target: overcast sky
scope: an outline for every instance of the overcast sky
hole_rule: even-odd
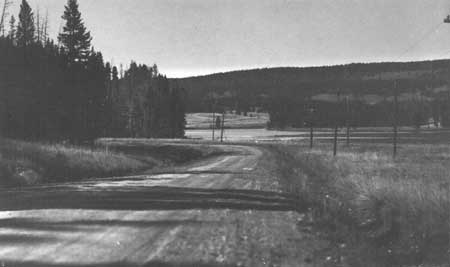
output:
[[[148,64],[157,63],[161,71],[171,77],[178,77],[210,73],[222,71],[260,67],[328,65],[355,62],[394,61],[417,60],[450,57],[450,24],[443,24],[442,20],[450,11],[450,0],[79,0],[80,8],[87,28],[92,32],[95,49],[102,51],[106,60],[127,65],[131,60]],[[38,5],[42,14],[48,9],[52,33],[55,38],[60,26],[65,0],[28,0],[34,10]],[[17,16],[19,0],[13,0],[16,4],[11,11]]]

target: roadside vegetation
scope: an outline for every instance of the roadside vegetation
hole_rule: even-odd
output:
[[[134,172],[152,167],[152,164],[148,161],[144,162],[124,154],[98,149],[85,148],[59,144],[34,143],[7,139],[0,139],[0,186],[23,186],[43,183],[48,182],[59,182],[75,180],[92,177],[102,177],[125,174]]]
[[[131,155],[135,158],[145,161],[149,158],[152,160],[156,160],[162,162],[165,167],[172,165],[190,162],[200,159],[222,155],[228,153],[232,153],[233,149],[222,147],[212,146],[207,142],[194,142],[190,140],[180,139],[156,139],[134,138],[103,138],[96,141],[96,145],[99,146],[104,147],[111,151],[122,152]]]
[[[448,263],[450,244],[450,164],[450,147],[440,145],[403,145],[396,160],[392,159],[390,146],[377,144],[370,145],[366,144],[356,145],[343,149],[335,159],[330,152],[329,145],[322,144],[313,150],[297,146],[280,146],[276,147],[280,156],[280,168],[284,169],[285,175],[284,186],[286,190],[299,194],[311,204],[312,208],[308,219],[301,223],[309,223],[327,234],[334,245],[330,251],[324,252],[331,266],[407,266],[428,263],[438,264]]]
[[[185,143],[180,139],[180,141],[143,139],[111,139],[100,139],[91,147],[84,147],[71,145],[30,142],[7,139],[0,139],[0,187],[26,186],[54,182],[76,181],[81,179],[110,177],[126,175],[161,168],[173,168],[180,164],[227,153],[227,149],[201,144],[194,145]]]

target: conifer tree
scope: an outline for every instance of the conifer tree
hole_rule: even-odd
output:
[[[113,81],[117,81],[119,80],[117,67],[115,65],[112,69],[112,79]]]
[[[34,18],[33,13],[31,8],[26,0],[22,0],[22,2],[20,8],[19,19],[19,23],[17,27],[16,37],[18,45],[24,47],[29,45],[33,43],[34,41],[35,33]]]
[[[92,38],[89,31],[88,32],[81,17],[77,0],[68,0],[67,4],[65,7],[64,15],[61,17],[67,22],[63,28],[63,32],[59,34],[58,39],[61,43],[65,49],[68,57],[69,62],[83,62],[87,61],[90,52],[91,42]]]
[[[36,9],[35,22],[36,36],[36,40],[39,44],[41,42],[41,38],[40,17],[39,7],[37,7]]]
[[[12,15],[9,22],[10,30],[9,28],[8,36],[11,40],[15,40],[16,34],[16,24],[15,24],[16,22],[15,17]]]

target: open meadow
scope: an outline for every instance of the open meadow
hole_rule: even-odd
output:
[[[311,225],[316,229],[325,233],[333,245],[323,254],[329,257],[330,266],[443,266],[450,261],[450,164],[450,148],[444,139],[438,142],[439,133],[435,132],[436,136],[428,132],[429,142],[421,138],[420,142],[410,141],[415,139],[404,139],[398,147],[398,156],[393,160],[391,144],[384,142],[353,142],[348,146],[342,140],[338,147],[338,155],[334,157],[332,151],[332,142],[325,140],[318,141],[312,150],[306,142],[292,142],[288,144],[269,145],[279,152],[281,168],[285,170],[284,181],[285,190],[296,194],[311,205],[311,212],[300,224]]]
[[[248,112],[246,116],[242,115],[227,113],[225,115],[225,128],[265,128],[269,119],[269,115],[266,113],[262,113]],[[209,129],[212,127],[213,115],[212,113],[187,113],[186,116],[187,125],[186,126],[187,129]],[[222,120],[222,114],[216,112],[215,117],[219,116]]]

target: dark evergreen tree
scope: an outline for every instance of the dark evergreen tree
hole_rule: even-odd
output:
[[[67,4],[65,7],[64,15],[62,17],[66,22],[63,28],[63,32],[57,37],[61,43],[66,51],[69,62],[82,62],[87,61],[90,52],[91,42],[92,38],[89,31],[87,31],[83,21],[79,10],[79,6],[76,0],[68,0]]]
[[[116,66],[115,65],[112,69],[112,79],[113,81],[117,81],[119,79],[118,75],[118,71]]]
[[[16,38],[16,21],[14,16],[12,15],[10,19],[9,26],[10,28],[8,34],[8,38],[14,42]]]
[[[20,5],[19,22],[17,28],[16,37],[18,45],[22,47],[28,46],[34,42],[35,36],[35,29],[33,13],[31,8],[26,0],[22,0],[21,7]]]

